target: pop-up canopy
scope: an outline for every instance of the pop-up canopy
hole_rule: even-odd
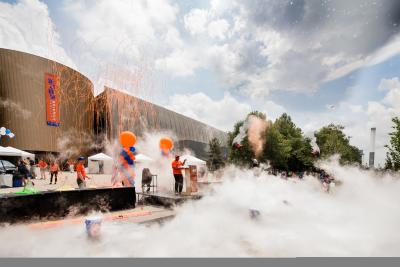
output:
[[[20,153],[18,153],[5,147],[0,146],[0,156],[20,156]]]
[[[153,159],[143,154],[138,154],[135,156],[136,160],[134,160],[138,163],[151,162],[153,161]]]
[[[100,154],[91,155],[93,156],[88,157],[89,160],[96,161],[111,161],[113,160],[112,157],[109,156],[103,153],[98,153]]]
[[[29,157],[33,159],[35,158],[35,155],[31,153],[15,148],[10,146],[4,148],[8,150],[7,151],[14,153],[13,157],[14,156],[24,157],[23,158]]]
[[[113,158],[103,153],[98,153],[100,154],[91,155],[93,156],[88,157],[88,163],[89,173],[99,173],[100,169],[100,162],[103,162],[103,168],[104,174],[111,174],[112,172],[112,170]]]
[[[206,163],[207,162],[191,155],[183,155],[181,156],[180,157],[180,161],[182,161],[182,163],[185,159],[186,161],[186,165],[205,165]]]

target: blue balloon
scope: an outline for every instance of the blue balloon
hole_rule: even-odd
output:
[[[130,150],[131,152],[135,152],[136,151],[135,147],[131,146],[133,147],[130,147]]]
[[[11,132],[11,130],[7,129],[6,131],[6,135],[9,135]]]

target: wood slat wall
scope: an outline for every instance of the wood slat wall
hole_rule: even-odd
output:
[[[11,129],[15,134],[15,138],[11,139],[7,137],[1,138],[0,145],[5,146],[12,146],[23,150],[36,151],[61,152],[58,143],[61,138],[69,138],[69,135],[73,135],[77,142],[93,133],[93,86],[89,79],[78,72],[68,67],[50,60],[37,56],[21,52],[5,49],[0,49],[0,125]],[[45,85],[44,77],[45,73],[52,73],[60,76],[60,127],[49,127],[46,122]]]

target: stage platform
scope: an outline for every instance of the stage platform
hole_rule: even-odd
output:
[[[186,201],[193,200],[197,200],[202,198],[202,194],[194,194],[188,195],[184,193],[180,195],[176,195],[172,192],[137,192],[137,200],[142,203],[154,205],[158,205],[166,207],[172,207],[172,206],[180,204]]]
[[[52,191],[38,192],[34,194],[25,195],[5,194],[0,196],[0,223],[16,223],[32,221],[36,221],[60,219],[70,216],[83,215],[87,214],[93,211],[104,212],[125,210],[135,208],[136,198],[136,194],[135,187],[125,187],[123,188],[109,188],[87,189],[63,191]]]

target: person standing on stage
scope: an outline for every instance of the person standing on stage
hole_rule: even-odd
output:
[[[183,178],[182,171],[183,167],[185,164],[186,160],[185,159],[182,163],[179,159],[180,159],[179,155],[177,155],[176,154],[175,159],[172,163],[173,175],[175,179],[175,195],[181,194],[182,193],[183,185]]]

